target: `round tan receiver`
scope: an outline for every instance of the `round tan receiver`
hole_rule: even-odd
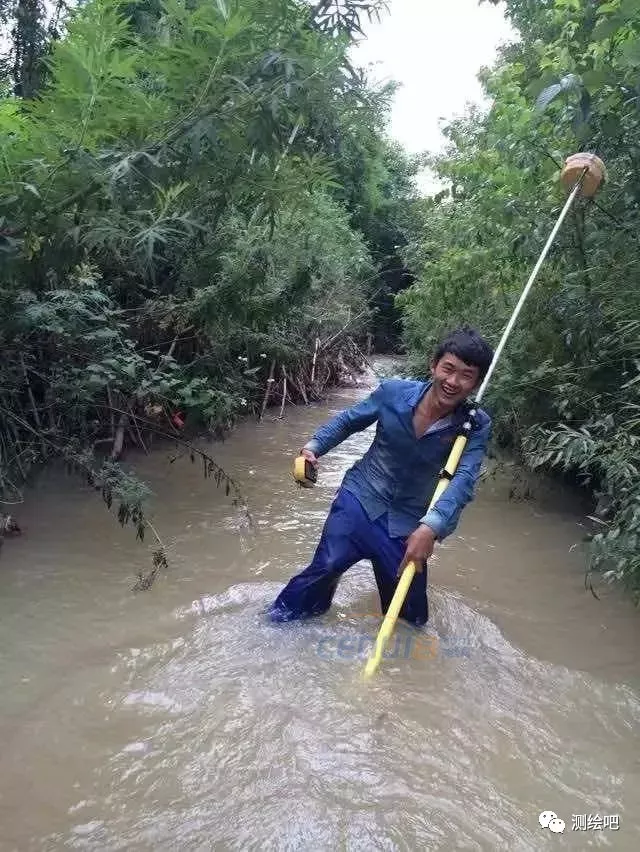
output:
[[[561,181],[566,190],[571,190],[586,168],[587,169],[582,182],[580,194],[585,197],[592,197],[606,179],[606,169],[602,160],[594,154],[583,152],[569,156],[566,160],[561,174]]]

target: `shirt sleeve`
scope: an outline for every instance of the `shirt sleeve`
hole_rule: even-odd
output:
[[[322,426],[303,447],[309,450],[319,457],[325,454],[338,445],[351,435],[363,430],[378,420],[380,413],[380,408],[384,393],[383,383],[367,397],[356,405],[344,410]]]
[[[446,489],[432,508],[421,518],[420,522],[429,526],[435,533],[438,540],[442,540],[454,532],[457,526],[462,510],[474,497],[475,485],[477,481],[491,432],[491,420],[488,420],[484,425],[473,432],[464,451],[456,471]]]

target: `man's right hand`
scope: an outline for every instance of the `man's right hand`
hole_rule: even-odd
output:
[[[311,450],[302,448],[300,451],[300,455],[309,461],[313,466],[316,470],[318,467],[318,460],[314,453]]]

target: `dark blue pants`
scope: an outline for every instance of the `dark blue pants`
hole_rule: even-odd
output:
[[[388,532],[386,514],[375,521],[370,521],[360,502],[351,493],[341,488],[334,499],[312,562],[302,572],[291,579],[270,608],[270,616],[273,621],[287,621],[322,614],[329,609],[340,577],[346,570],[361,559],[369,559],[372,563],[380,597],[382,612],[386,614],[397,584],[397,571],[406,550],[406,538],[391,538]],[[426,565],[422,572],[415,575],[400,613],[402,618],[418,626],[425,624],[428,618],[428,606],[426,590]]]

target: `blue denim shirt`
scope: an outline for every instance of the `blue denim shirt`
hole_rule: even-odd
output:
[[[422,522],[431,527],[440,541],[455,531],[462,509],[472,498],[490,434],[491,419],[482,409],[478,410],[477,425],[468,442],[456,471],[447,488],[431,510],[425,513],[438,481],[439,473],[444,465],[465,415],[464,406],[457,408],[450,417],[435,424],[419,439],[414,436],[413,415],[417,405],[432,383],[397,378],[382,381],[378,388],[361,402],[341,412],[319,429],[305,446],[320,457],[356,432],[361,431],[377,421],[375,438],[364,456],[346,472],[342,485],[360,501],[370,519],[375,520],[388,511],[388,531],[392,537],[406,537]]]

